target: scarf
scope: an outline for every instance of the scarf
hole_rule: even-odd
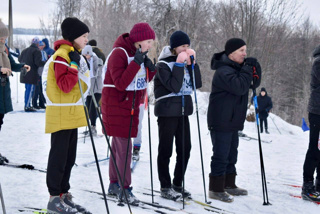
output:
[[[0,43],[0,66],[2,67],[11,69],[11,67],[9,59],[7,54],[5,50],[6,50],[5,45],[5,44]]]

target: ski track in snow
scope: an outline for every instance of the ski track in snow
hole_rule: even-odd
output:
[[[268,119],[270,135],[262,134],[261,139],[273,141],[269,144],[262,143],[266,176],[268,186],[269,200],[273,206],[263,206],[258,142],[253,140],[247,141],[240,138],[237,168],[237,185],[248,190],[249,196],[236,197],[233,203],[229,204],[213,200],[211,205],[236,213],[262,213],[266,214],[277,213],[314,213],[319,212],[319,206],[296,198],[290,197],[289,194],[299,195],[301,190],[283,184],[289,184],[302,185],[302,168],[305,155],[308,145],[308,132],[302,132],[301,128],[287,123],[275,115],[271,114]],[[10,77],[13,103],[15,112],[6,114],[0,137],[0,152],[13,163],[24,164],[31,164],[40,169],[46,169],[48,155],[50,147],[50,134],[44,134],[45,118],[45,113],[29,113],[21,112],[23,108],[24,84],[18,84],[18,98],[16,77]],[[17,208],[30,207],[46,208],[49,197],[46,185],[46,173],[0,166],[0,182],[2,187],[7,213],[12,214],[19,213]],[[78,139],[77,165],[73,169],[71,179],[71,191],[75,197],[74,201],[87,207],[90,212],[97,214],[106,213],[105,203],[100,196],[83,191],[84,189],[102,192],[95,163],[85,168],[83,164],[93,161],[94,157],[90,138]],[[191,155],[185,178],[185,186],[192,194],[194,199],[204,201],[202,177],[196,116],[195,112],[190,118],[192,145]],[[148,123],[147,110],[143,122],[143,141],[140,160],[132,176],[133,191],[139,199],[151,202],[151,196],[145,195],[141,192],[148,192],[145,188],[150,189],[150,167],[149,162]],[[211,140],[206,123],[206,114],[208,93],[198,93],[199,112],[207,197],[208,195],[208,177],[212,152]],[[160,187],[157,172],[157,158],[158,136],[157,118],[153,115],[153,106],[150,104],[152,147],[153,175],[154,187],[158,191]],[[106,157],[107,145],[105,138],[94,138],[99,160]],[[257,138],[256,123],[245,122],[244,134]],[[108,187],[108,161],[100,162],[105,191]],[[192,213],[211,213],[206,211],[198,204],[185,205],[185,210]],[[112,202],[108,202],[110,213],[129,213],[127,206],[121,208]],[[181,209],[183,204],[175,203],[155,196],[155,201],[161,204]],[[173,175],[175,160],[175,152],[173,152],[170,164],[171,175]],[[150,213],[150,211],[132,207],[133,213]],[[272,117],[280,130],[282,134],[278,132],[270,117]],[[161,210],[168,213],[184,213],[165,210]],[[101,134],[101,124],[97,121],[98,129]],[[79,133],[83,132],[86,128],[79,128]],[[14,76],[19,76],[16,72]]]

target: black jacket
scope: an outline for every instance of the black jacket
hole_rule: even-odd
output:
[[[37,44],[32,44],[31,46],[23,50],[21,54],[18,59],[19,59],[19,62],[24,63],[30,66],[31,66],[31,70],[28,72],[27,72],[25,76],[20,78],[20,82],[23,83],[32,84],[36,85],[38,82],[39,75],[38,73],[38,69],[39,67],[43,67],[46,64],[44,63],[46,62],[42,61],[42,57],[40,49],[35,45]]]
[[[182,86],[184,78],[184,67],[181,67],[174,65],[172,71],[167,64],[162,62],[157,62],[157,73],[154,79],[154,91],[155,99],[167,95],[171,93],[178,93]],[[182,96],[172,96],[174,97],[169,97],[156,101],[155,106],[154,112],[156,116],[161,117],[177,117],[182,116]],[[159,57],[159,61],[161,60],[167,62],[175,62],[177,57],[177,56],[172,55],[169,49],[169,46],[164,48]],[[185,116],[193,114],[193,104],[192,99],[190,95],[184,95],[185,109]],[[199,66],[195,64],[194,68],[196,84],[196,88],[201,88],[202,86],[201,76]],[[187,66],[187,67],[190,74],[190,78],[193,86],[192,65]]]
[[[222,131],[233,131],[242,130],[246,115],[248,100],[248,93],[252,80],[252,67],[245,65],[241,65],[229,59],[225,53],[223,52],[214,54],[211,63],[211,68],[216,71],[213,77],[212,84],[212,91],[210,95],[207,119],[209,130]]]
[[[310,90],[311,92],[309,100],[308,108],[308,112],[315,114],[320,115],[320,46],[318,46],[315,50],[313,54],[314,60],[312,68],[311,75]]]
[[[265,96],[262,96],[260,91],[260,95],[257,98],[258,105],[258,109],[259,117],[263,118],[267,118],[268,116],[269,111],[271,110],[273,106],[271,97],[268,96],[266,91],[266,93]]]

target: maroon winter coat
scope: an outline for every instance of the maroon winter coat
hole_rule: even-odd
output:
[[[135,77],[141,66],[132,60],[128,65],[128,59],[124,51],[120,49],[115,49],[112,53],[108,60],[107,70],[104,81],[104,84],[108,84],[115,85],[115,88],[111,87],[104,87],[102,93],[102,103],[101,107],[104,125],[109,136],[128,138],[129,136],[129,132],[131,111],[134,93],[133,91],[126,91],[126,89]],[[144,90],[137,90],[136,92],[134,108],[134,113],[131,132],[131,137],[136,137],[137,135],[139,119],[139,107],[141,99],[144,97]],[[117,47],[121,47],[126,50],[129,57],[133,57],[136,51],[136,48],[129,38],[129,34],[125,33],[118,37],[114,44],[113,48]],[[149,80],[151,80],[157,72],[149,72]]]

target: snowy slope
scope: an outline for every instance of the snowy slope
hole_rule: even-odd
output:
[[[248,189],[250,195],[243,197],[235,197],[235,201],[230,204],[211,200],[212,205],[236,213],[315,213],[320,210],[318,206],[289,196],[289,194],[300,194],[300,189],[287,186],[283,184],[293,184],[300,185],[302,181],[302,167],[306,150],[308,145],[308,132],[303,133],[300,128],[287,123],[272,113],[268,119],[270,135],[262,134],[262,140],[273,140],[271,144],[262,143],[269,196],[272,206],[263,206],[258,144],[255,140],[247,141],[240,138],[239,153],[237,167],[238,173],[237,182],[238,186]],[[13,163],[30,164],[45,170],[50,146],[50,135],[44,134],[45,112],[31,113],[23,113],[23,101],[24,85],[18,84],[18,98],[17,96],[16,77],[11,77],[12,97],[15,111],[5,115],[4,124],[0,136],[0,152]],[[0,181],[8,214],[19,213],[17,208],[32,207],[45,208],[49,197],[47,190],[45,173],[20,169],[11,168],[0,166]],[[83,164],[94,160],[91,142],[87,139],[79,139],[78,146],[77,165],[73,169],[71,179],[71,191],[75,197],[75,201],[87,207],[91,212],[98,214],[107,213],[104,202],[98,195],[83,191],[88,190],[101,191],[97,170],[94,164],[84,168]],[[194,198],[204,202],[201,166],[199,149],[196,114],[189,117],[192,133],[192,152],[186,175],[186,189],[192,192]],[[142,152],[140,160],[133,175],[132,184],[134,192],[138,198],[151,202],[151,197],[143,194],[146,188],[150,188],[149,151],[147,125],[147,112],[145,112]],[[208,190],[208,177],[212,152],[212,148],[210,136],[206,126],[206,103],[207,93],[198,93],[202,145],[203,151],[206,185]],[[158,134],[156,118],[153,113],[153,106],[151,106],[151,122],[153,173],[154,188],[159,191],[159,183],[157,175],[157,158]],[[106,158],[107,144],[104,138],[96,138],[95,143],[99,158]],[[201,205],[191,204],[185,206],[185,211],[192,213],[208,213]],[[129,213],[128,207],[120,207],[110,201],[108,202],[110,213]],[[106,192],[108,185],[108,162],[102,162],[100,166]],[[257,137],[255,123],[246,122],[244,132],[250,136]],[[165,200],[156,196],[155,201],[171,207],[182,208],[181,204]],[[132,207],[134,213],[148,213],[153,212]],[[173,172],[175,157],[173,153],[171,164],[171,171]],[[167,213],[185,213],[182,211],[176,212],[165,210],[160,210]],[[271,120],[271,116],[280,130],[280,134]],[[80,128],[79,133],[86,129]]]

